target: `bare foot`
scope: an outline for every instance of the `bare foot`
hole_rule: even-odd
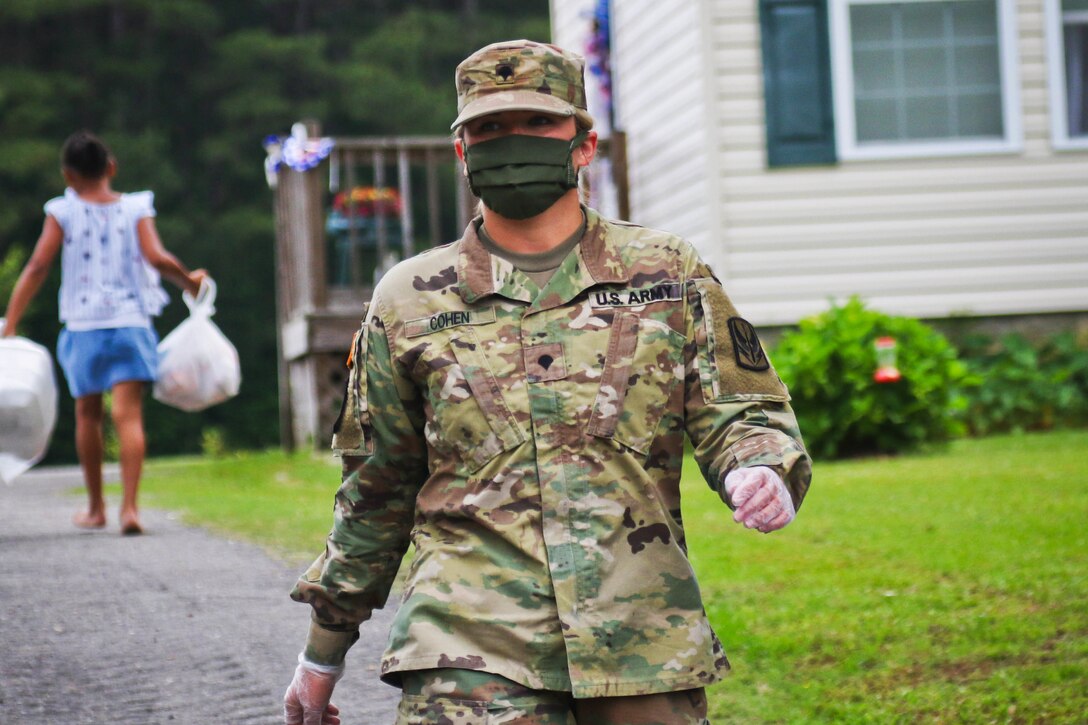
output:
[[[120,530],[122,535],[140,535],[144,532],[137,515],[134,513],[132,514],[123,514],[121,518],[121,528]]]
[[[79,511],[72,518],[72,522],[76,527],[86,529],[94,529],[103,528],[106,524],[106,518],[104,513],[93,514],[86,511]]]

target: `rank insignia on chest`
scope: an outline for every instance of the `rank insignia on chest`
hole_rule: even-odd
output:
[[[598,290],[589,292],[589,302],[592,307],[619,307],[638,306],[666,300],[677,301],[681,299],[681,285],[677,283],[665,283],[652,287],[636,289],[614,290]]]
[[[439,312],[429,316],[405,321],[405,336],[409,338],[416,337],[463,325],[480,325],[495,322],[496,318],[494,306],[480,309],[458,310],[450,310]]]

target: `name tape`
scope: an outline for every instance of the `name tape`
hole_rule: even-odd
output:
[[[463,325],[480,325],[494,322],[496,318],[494,307],[480,309],[443,311],[430,316],[405,321],[405,335],[409,338],[420,336]]]

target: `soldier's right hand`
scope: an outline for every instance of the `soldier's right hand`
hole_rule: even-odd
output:
[[[336,683],[343,674],[343,666],[337,667],[324,666],[308,662],[300,654],[299,662],[291,682],[284,696],[284,722],[288,725],[340,725],[339,709],[329,702]]]

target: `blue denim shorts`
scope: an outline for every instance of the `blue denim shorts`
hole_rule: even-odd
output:
[[[157,350],[158,338],[153,328],[135,327],[125,327],[82,331],[61,330],[57,345],[57,358],[66,378],[71,395],[75,398],[102,393],[109,390],[117,383],[129,381],[149,382],[155,380],[158,361]]]

